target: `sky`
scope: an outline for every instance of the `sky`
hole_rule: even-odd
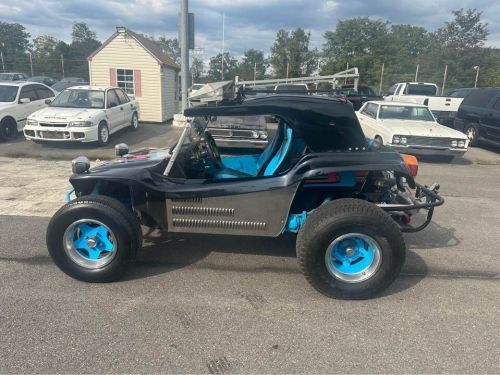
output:
[[[189,0],[189,11],[195,13],[196,47],[204,49],[197,52],[203,60],[221,51],[222,44],[222,15],[225,14],[225,50],[236,56],[241,56],[246,49],[252,48],[263,50],[267,55],[279,28],[292,29],[301,27],[311,32],[311,46],[320,48],[324,42],[323,33],[328,30],[334,30],[336,21],[361,16],[369,16],[374,19],[384,19],[396,24],[401,23],[422,26],[429,30],[435,30],[452,19],[451,11],[460,8],[476,8],[483,12],[483,20],[489,23],[490,36],[487,43],[488,46],[500,47],[500,2],[488,0],[287,0]],[[11,0],[0,0],[0,21],[22,23],[33,38],[44,33],[70,42],[72,22],[84,21],[96,32],[100,40],[106,40],[115,30],[116,26],[125,26],[137,32],[157,37],[177,37],[177,21],[180,8],[180,0],[92,0],[31,0],[27,1]]]

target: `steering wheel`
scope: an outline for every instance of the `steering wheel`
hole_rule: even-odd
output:
[[[204,131],[204,136],[206,148],[208,154],[212,160],[215,166],[215,167],[219,169],[223,167],[223,166],[219,152],[214,139],[211,134],[207,131]]]

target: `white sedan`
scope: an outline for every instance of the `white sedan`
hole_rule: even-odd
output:
[[[39,83],[14,81],[16,82],[8,82],[0,83],[0,140],[12,140],[21,132],[29,115],[38,110],[47,106],[45,100],[55,97],[55,93],[52,89],[45,85]]]
[[[468,139],[463,133],[439,124],[427,106],[407,103],[395,103],[379,101],[369,101],[364,104],[356,114],[366,137],[399,151],[416,155],[430,155],[443,156],[451,160],[454,156],[462,155],[467,151]]]
[[[123,128],[130,127],[135,131],[138,127],[139,106],[137,102],[126,94],[122,89],[114,87],[84,86],[75,86],[67,89],[62,92],[44,109],[36,112],[29,116],[24,131],[25,138],[36,142],[53,141],[66,141],[97,142],[101,145],[106,145],[109,141],[110,135]]]

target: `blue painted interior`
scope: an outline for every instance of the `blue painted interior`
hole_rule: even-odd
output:
[[[293,131],[291,128],[287,127],[285,132],[285,136],[283,141],[279,149],[274,155],[266,167],[264,172],[264,176],[272,176],[276,172],[283,161],[289,150],[292,142],[293,135]]]

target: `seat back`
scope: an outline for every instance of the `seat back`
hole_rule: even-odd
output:
[[[261,175],[261,171],[268,165],[268,163],[276,152],[278,148],[282,145],[285,131],[285,123],[280,120],[275,137],[273,139],[266,147],[259,157],[256,163],[256,170],[258,175]]]
[[[267,176],[271,176],[277,171],[284,159],[290,149],[292,142],[293,135],[293,131],[290,127],[286,127],[284,134],[284,138],[281,143],[280,147],[278,149],[271,158],[264,169],[262,175]]]

